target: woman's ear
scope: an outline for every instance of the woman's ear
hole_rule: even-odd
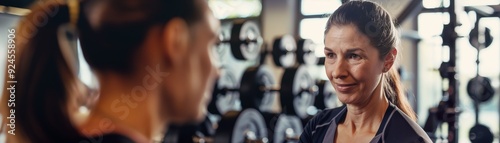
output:
[[[384,61],[384,66],[383,71],[384,73],[388,71],[389,71],[389,70],[393,65],[396,59],[397,55],[398,52],[396,48],[392,48],[389,53],[385,56]]]
[[[173,19],[166,23],[163,29],[162,34],[163,46],[161,46],[163,49],[163,54],[164,59],[168,62],[170,66],[181,66],[183,62],[188,55],[189,49],[189,39],[190,35],[189,30],[187,23],[183,19],[179,18],[173,18]]]

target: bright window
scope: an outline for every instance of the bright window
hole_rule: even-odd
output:
[[[330,14],[342,4],[339,0],[302,0],[301,3],[301,13],[304,15],[313,15]]]
[[[262,10],[262,4],[260,0],[209,0],[208,2],[209,6],[212,10],[216,18],[221,19],[242,18],[252,17],[256,17],[259,16]]]

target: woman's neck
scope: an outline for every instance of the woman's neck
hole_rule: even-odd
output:
[[[151,142],[164,134],[167,123],[166,119],[160,117],[159,98],[157,91],[149,90],[142,85],[143,82],[131,82],[130,79],[119,77],[112,77],[115,75],[108,75],[105,80],[100,80],[100,98],[91,111],[88,122],[82,127],[84,130],[82,130],[83,134],[89,136],[89,133],[84,132],[85,128],[88,131],[97,130],[101,132],[100,134],[111,133],[115,133],[126,136],[137,142]],[[91,132],[90,135],[96,135],[96,133]],[[136,85],[127,83],[139,83]],[[124,81],[125,79],[129,81]]]
[[[350,129],[351,129],[351,133],[355,133],[360,131],[367,132],[372,132],[376,133],[381,123],[385,113],[389,105],[389,102],[386,97],[382,94],[381,90],[381,86],[379,85],[367,101],[366,103],[358,104],[347,104],[347,114],[343,124]]]

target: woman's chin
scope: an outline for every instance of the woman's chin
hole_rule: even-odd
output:
[[[337,96],[339,100],[340,101],[345,104],[351,104],[353,101],[353,95],[351,94],[338,94]]]

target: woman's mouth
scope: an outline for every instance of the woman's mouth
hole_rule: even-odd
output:
[[[337,91],[338,92],[343,92],[345,93],[350,92],[354,89],[357,84],[355,83],[351,83],[353,84],[335,84],[335,88]]]

